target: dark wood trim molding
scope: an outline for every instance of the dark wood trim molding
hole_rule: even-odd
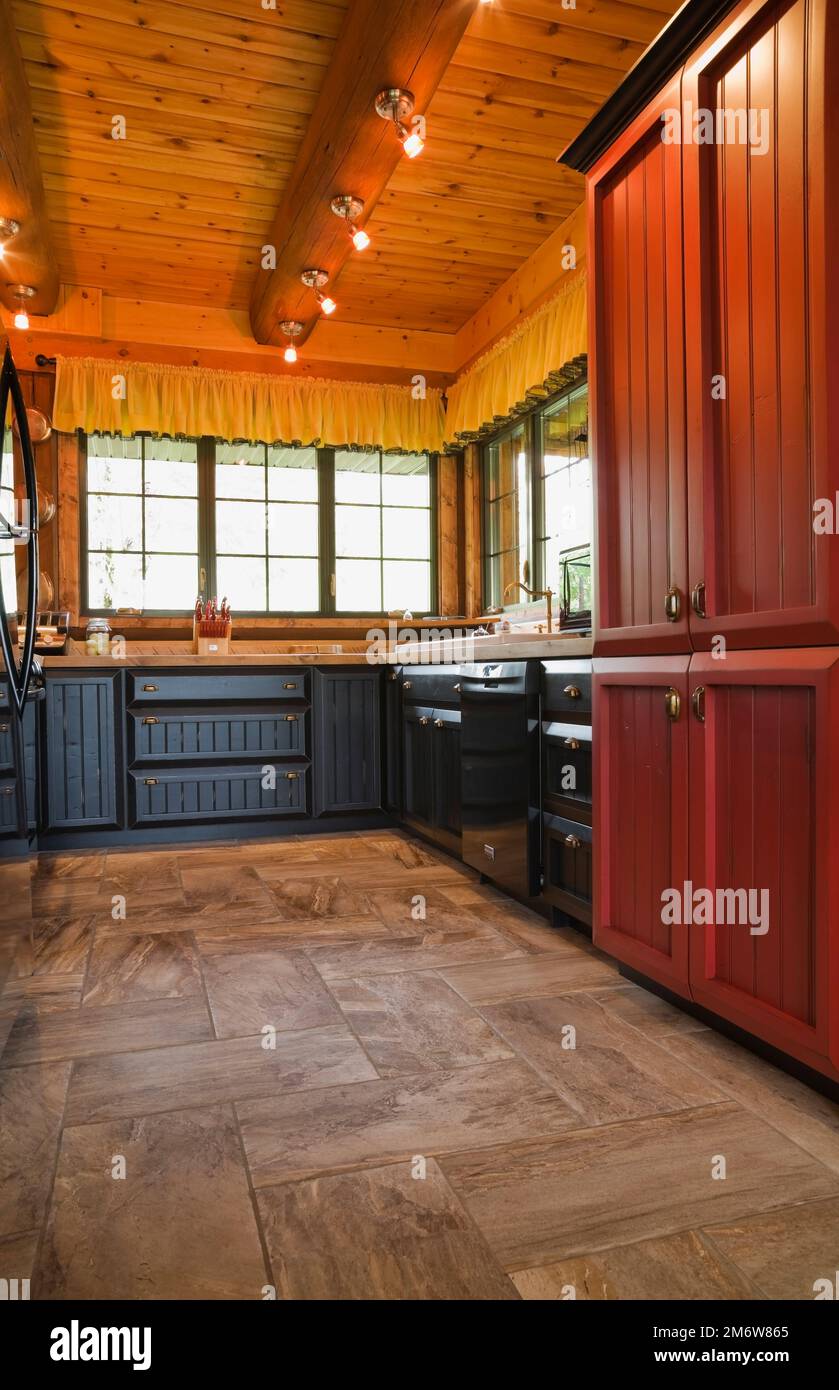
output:
[[[640,57],[618,87],[593,118],[557,158],[557,162],[585,174],[647,104],[684,64],[688,57],[739,0],[686,0],[659,35]]]

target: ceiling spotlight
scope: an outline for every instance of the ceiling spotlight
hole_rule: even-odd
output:
[[[18,298],[20,306],[14,317],[14,327],[26,331],[30,326],[29,317],[24,306],[24,300],[34,297],[36,290],[30,286],[10,283],[7,287],[13,297]]]
[[[5,243],[20,231],[20,223],[14,219],[2,217],[0,217],[0,259],[3,259],[5,255]]]
[[[337,308],[336,302],[329,297],[324,297],[320,291],[329,281],[329,273],[321,269],[308,269],[301,273],[301,281],[308,287],[314,290],[322,312],[326,315],[331,315]]]
[[[392,121],[407,157],[415,158],[424,150],[425,142],[417,131],[409,132],[404,123],[412,114],[414,107],[414,98],[412,93],[404,89],[390,88],[380,92],[376,98],[375,107],[377,114],[384,119]]]
[[[303,326],[302,322],[291,320],[280,321],[279,326],[284,335],[290,340],[284,352],[284,359],[286,363],[292,364],[296,362],[298,357],[297,351],[292,340],[303,332]]]
[[[363,212],[364,204],[362,200],[352,195],[338,195],[331,200],[331,209],[334,214],[346,220],[350,237],[356,250],[363,251],[371,244],[371,239],[366,231],[355,226],[357,220]]]

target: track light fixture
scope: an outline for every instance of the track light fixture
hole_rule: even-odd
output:
[[[5,254],[5,243],[20,231],[20,223],[13,218],[0,217],[0,260],[4,258]]]
[[[356,251],[364,251],[370,244],[370,238],[367,232],[355,225],[358,219],[362,215],[364,207],[363,201],[353,195],[345,194],[334,197],[331,202],[331,209],[335,215],[346,220],[349,234]]]
[[[415,158],[424,150],[425,142],[416,129],[410,133],[404,122],[410,117],[414,109],[414,96],[409,90],[396,88],[389,88],[381,91],[376,98],[375,107],[377,114],[383,119],[392,121],[407,157]]]
[[[335,312],[337,305],[335,301],[321,293],[322,288],[328,283],[329,275],[324,269],[307,269],[302,272],[301,279],[302,283],[314,290],[322,312],[328,316]]]
[[[279,328],[289,341],[284,352],[284,359],[286,363],[292,364],[296,362],[298,358],[297,350],[292,340],[303,332],[303,323],[293,320],[280,321]]]
[[[30,286],[19,284],[8,284],[7,288],[13,296],[18,299],[20,306],[14,317],[14,327],[26,331],[30,326],[29,317],[24,306],[24,301],[35,296],[37,290]]]

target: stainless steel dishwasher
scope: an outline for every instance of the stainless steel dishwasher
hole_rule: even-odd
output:
[[[461,733],[462,857],[465,862],[522,900],[539,894],[540,852],[539,667],[538,661],[469,664],[461,667]]]

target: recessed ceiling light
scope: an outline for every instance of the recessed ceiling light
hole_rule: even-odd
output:
[[[376,98],[375,107],[377,114],[384,119],[392,121],[407,157],[416,158],[425,147],[425,142],[416,129],[410,133],[404,123],[414,111],[414,95],[406,89],[390,88],[381,91]]]

